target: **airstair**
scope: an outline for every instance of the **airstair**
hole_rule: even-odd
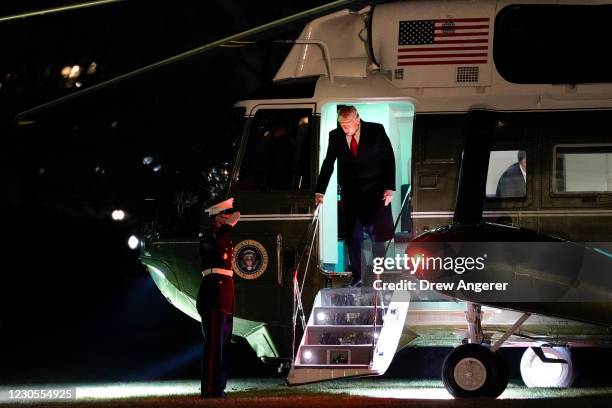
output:
[[[371,288],[332,288],[320,290],[316,297],[301,341],[287,379],[289,386],[341,378],[384,374],[389,366],[398,346],[409,304],[409,292],[392,292],[378,291]]]

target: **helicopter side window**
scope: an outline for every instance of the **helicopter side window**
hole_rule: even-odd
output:
[[[311,188],[311,134],[309,125],[311,113],[311,109],[259,109],[255,115],[243,159],[239,177],[238,186],[242,191],[298,190],[307,190]]]
[[[602,193],[612,193],[612,145],[604,145],[596,146],[555,146],[555,193],[589,193],[593,194]]]
[[[508,150],[506,151],[491,151],[490,153],[486,187],[486,198],[509,199],[521,199],[527,197],[527,159],[525,150]]]
[[[612,32],[609,28],[609,23],[612,18],[612,5],[608,4],[588,4],[511,4],[501,9],[495,20],[493,52],[494,63],[502,77],[511,83],[528,84],[565,84],[610,82],[612,78],[612,65],[601,50],[601,44],[608,44],[612,39]]]

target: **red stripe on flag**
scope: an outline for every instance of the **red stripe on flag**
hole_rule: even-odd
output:
[[[450,27],[440,26],[436,26],[435,29],[436,31],[441,30],[457,30],[478,29],[489,29],[489,25],[474,25],[470,26],[458,26]]]
[[[464,18],[450,19],[446,18],[448,19],[436,19],[433,21],[438,22],[480,22],[489,21],[489,18]]]
[[[438,37],[447,37],[466,36],[484,36],[488,35],[488,32],[477,32],[473,33],[436,33],[435,35],[436,39]]]
[[[434,44],[451,44],[472,43],[488,43],[488,39],[463,39],[459,40],[448,40],[434,41]]]
[[[464,54],[458,53],[453,54],[439,54],[417,55],[403,55],[398,57],[398,59],[413,59],[420,58],[424,59],[429,58],[442,58],[465,57],[487,57],[488,54],[484,53],[468,53]]]
[[[439,51],[462,50],[487,50],[489,46],[468,46],[464,47],[445,47],[423,48],[419,48],[399,49],[398,52],[400,53],[405,52],[409,52],[432,51]]]
[[[448,65],[471,64],[483,64],[487,63],[487,60],[459,60],[455,61],[408,61],[398,62],[398,66],[421,65]]]

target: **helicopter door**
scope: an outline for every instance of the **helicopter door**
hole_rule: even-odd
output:
[[[271,322],[270,329],[274,330],[275,321],[280,326],[287,325],[291,317],[291,289],[293,268],[314,210],[315,153],[318,127],[314,122],[314,104],[293,104],[289,105],[257,105],[248,121],[247,130],[240,146],[239,172],[230,192],[235,199],[235,206],[241,213],[241,219],[233,232],[234,250],[233,268],[236,274],[236,304],[237,314],[246,319]]]

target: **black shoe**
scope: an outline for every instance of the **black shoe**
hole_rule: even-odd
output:
[[[223,391],[219,392],[221,393],[202,394],[201,393],[201,398],[204,399],[213,398],[217,398],[226,399],[227,397],[226,393]]]
[[[351,281],[346,284],[345,287],[353,287],[357,288],[362,287],[362,280],[360,279],[357,280],[351,279]]]

